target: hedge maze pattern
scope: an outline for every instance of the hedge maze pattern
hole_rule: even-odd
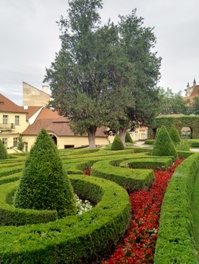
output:
[[[55,263],[95,263],[101,256],[110,254],[112,248],[117,242],[119,238],[125,231],[128,225],[131,210],[128,193],[125,189],[132,191],[139,189],[147,189],[153,183],[154,179],[153,168],[167,168],[173,161],[173,157],[152,157],[148,152],[138,153],[134,153],[133,149],[127,149],[120,151],[112,151],[104,149],[84,149],[80,150],[74,150],[60,151],[60,156],[65,170],[69,177],[75,192],[79,196],[84,199],[88,199],[95,205],[93,209],[81,215],[69,216],[59,219],[56,211],[23,209],[13,207],[13,197],[19,181],[26,157],[26,154],[10,154],[8,159],[0,161],[0,263],[25,263],[29,264],[36,263],[48,264]],[[91,176],[87,176],[83,175],[83,170],[92,166],[92,171]]]

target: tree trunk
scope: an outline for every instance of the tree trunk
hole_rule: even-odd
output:
[[[121,129],[120,127],[119,131],[119,135],[125,147],[126,144],[125,143],[125,138],[127,129]]]
[[[95,148],[96,147],[95,144],[96,128],[97,129],[95,126],[91,126],[88,130],[88,134],[89,148]]]

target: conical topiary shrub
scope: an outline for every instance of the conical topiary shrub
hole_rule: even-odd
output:
[[[175,146],[169,135],[169,134],[165,126],[163,124],[160,129],[158,131],[156,135],[156,136],[153,148],[152,154],[156,156],[174,156],[176,160],[177,157],[177,154]]]
[[[2,141],[0,139],[0,159],[7,159],[8,157],[7,149],[5,147]]]
[[[37,137],[36,141],[29,154],[26,160],[22,176],[17,190],[15,194],[14,203],[15,207],[24,208],[28,208],[40,210],[57,210],[59,218],[60,217],[77,213],[76,212],[76,207],[73,189],[71,184],[63,168],[58,152],[57,148],[52,139],[43,128]]]
[[[121,139],[118,134],[116,134],[113,141],[111,148],[111,150],[123,150],[124,149],[124,145]]]
[[[131,137],[129,132],[128,131],[126,132],[125,141],[127,143],[133,143],[133,141]]]
[[[170,137],[174,143],[175,145],[181,142],[181,139],[179,134],[175,126],[172,124],[169,130],[169,133]]]

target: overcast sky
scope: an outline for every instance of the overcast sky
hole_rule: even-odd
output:
[[[60,20],[61,15],[67,17],[68,0],[0,0],[0,92],[18,105],[22,105],[22,81],[26,82],[35,87],[41,89],[45,73],[45,68],[50,66],[51,62],[55,60],[55,53],[59,51],[60,47],[60,42],[59,38],[60,32],[59,28],[56,22]],[[103,9],[101,12],[102,22],[106,22],[109,18],[116,23],[119,15],[129,15],[133,9],[137,8],[137,16],[144,18],[145,26],[150,27],[154,27],[154,33],[157,39],[157,43],[155,49],[162,58],[161,73],[162,76],[159,85],[165,89],[168,87],[175,93],[181,91],[183,96],[188,81],[192,86],[194,77],[199,84],[199,36],[198,32],[199,24],[199,0],[166,0],[162,1],[158,0],[103,0]]]

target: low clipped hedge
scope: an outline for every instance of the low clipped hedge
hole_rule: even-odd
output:
[[[148,169],[142,170],[144,169],[135,169],[123,168],[115,166],[114,166],[116,163],[116,159],[115,161],[111,160],[103,160],[97,162],[93,164],[92,171],[92,175],[110,180],[115,182],[121,186],[128,189],[130,192],[141,189],[148,189],[149,186],[153,183],[154,179],[154,175],[153,170]],[[121,158],[118,162],[118,164],[122,162]]]
[[[155,257],[154,264],[172,264],[176,263],[181,264],[193,264],[198,263],[197,261],[195,249],[194,245],[193,232],[193,220],[191,210],[191,199],[195,178],[199,171],[199,153],[196,153],[187,158],[184,162],[179,165],[175,171],[170,181],[165,194],[161,210],[158,237],[156,245],[155,253]]]
[[[56,220],[58,218],[57,211],[41,210],[23,209],[14,207],[13,204],[13,197],[19,182],[17,181],[9,183],[0,185],[0,225],[12,225],[16,226],[29,224],[38,223],[45,223],[47,222]]]
[[[144,144],[153,145],[155,140],[153,139],[148,139],[144,141]]]
[[[186,140],[190,143],[190,147],[193,148],[199,148],[199,139],[190,139]]]
[[[18,226],[8,226],[0,227],[0,263],[19,264],[31,264],[40,263],[44,264],[65,263],[86,263],[96,263],[99,259],[99,255],[103,255],[110,254],[110,250],[116,243],[119,238],[124,232],[128,225],[131,211],[129,197],[126,191],[115,183],[94,177],[90,177],[78,175],[69,176],[75,191],[76,192],[86,197],[97,204],[93,209],[81,215],[69,216],[46,223]]]
[[[167,157],[169,156],[164,157],[163,156],[159,157],[150,157],[139,159],[135,159],[127,160],[123,161],[120,165],[121,167],[138,168],[156,169],[166,169],[173,164],[173,157]]]

